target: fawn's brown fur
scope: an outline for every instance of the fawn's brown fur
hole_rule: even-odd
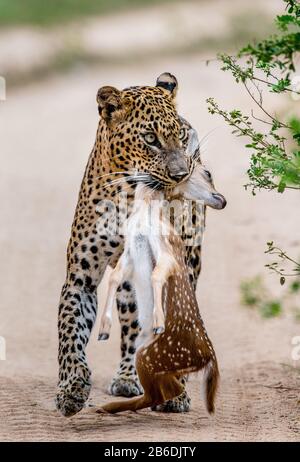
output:
[[[163,332],[150,337],[136,353],[136,368],[144,392],[142,396],[124,400],[111,402],[104,406],[96,412],[114,413],[129,410],[135,411],[143,408],[156,406],[181,394],[184,388],[179,379],[186,374],[204,369],[206,393],[206,406],[209,413],[214,413],[214,403],[219,377],[218,366],[213,346],[207,335],[200,313],[195,293],[189,278],[185,260],[185,252],[181,237],[176,234],[172,225],[159,213],[164,229],[168,226],[168,233],[159,234],[155,239],[154,248],[150,237],[149,242],[152,274],[151,281],[153,290],[154,320],[154,332]],[[117,264],[116,270],[117,278],[113,277],[113,291],[117,287],[122,276]],[[158,194],[147,191],[148,199]],[[149,200],[143,208],[145,214],[145,207],[150,206]],[[155,249],[159,248],[158,254]],[[111,291],[109,298],[113,295]]]

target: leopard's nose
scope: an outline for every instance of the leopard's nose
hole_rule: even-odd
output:
[[[170,173],[170,178],[178,182],[183,180],[189,173],[187,170],[181,170],[181,171],[171,174]]]

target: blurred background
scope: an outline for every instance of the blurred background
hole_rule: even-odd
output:
[[[49,2],[41,2],[37,0],[0,0],[0,68],[11,87],[46,78],[51,74],[95,66],[126,65],[144,63],[159,57],[189,55],[200,53],[212,58],[216,52],[234,50],[253,38],[259,39],[273,30],[273,18],[282,8],[282,0],[253,1],[241,0],[184,1],[168,0],[112,0],[108,2],[104,0],[53,0]]]
[[[0,103],[0,152],[1,224],[0,229],[1,261],[0,336],[6,339],[6,360],[0,362],[0,440],[131,440],[133,431],[136,439],[170,441],[170,422],[177,440],[296,440],[299,430],[295,386],[297,362],[292,358],[292,340],[300,331],[291,309],[267,320],[254,310],[246,309],[241,300],[241,282],[262,274],[271,293],[276,295],[281,290],[276,277],[267,274],[265,248],[267,240],[277,241],[293,254],[300,244],[290,229],[300,229],[299,204],[298,195],[288,190],[284,195],[264,191],[254,198],[244,188],[249,157],[240,138],[234,138],[222,120],[208,114],[206,99],[213,96],[226,110],[237,107],[249,114],[254,104],[229,75],[222,72],[216,57],[217,52],[235,52],[250,41],[267,36],[274,30],[274,17],[285,9],[282,0],[201,0],[197,1],[103,0],[0,0],[0,75],[6,80],[6,96]],[[56,413],[53,402],[57,377],[57,310],[60,292],[65,276],[65,254],[78,193],[85,166],[94,141],[98,120],[96,92],[103,84],[122,88],[132,85],[154,85],[157,76],[165,71],[172,72],[179,80],[178,111],[194,125],[201,138],[210,133],[202,153],[203,160],[214,174],[216,188],[227,197],[228,205],[223,212],[209,210],[203,253],[203,266],[198,291],[201,312],[219,358],[222,380],[216,420],[209,421],[199,400],[199,384],[192,378],[189,385],[193,400],[193,412],[181,416],[155,415],[155,426],[151,415],[130,416],[129,423],[118,417],[108,423],[83,412],[67,421]],[[98,323],[87,350],[94,381],[91,403],[99,403],[109,399],[105,391],[119,362],[119,324],[115,321],[113,337],[100,345],[95,339]],[[270,111],[282,111],[291,104],[290,99],[280,103],[267,94],[266,99]],[[103,301],[105,282],[99,289],[100,308]]]

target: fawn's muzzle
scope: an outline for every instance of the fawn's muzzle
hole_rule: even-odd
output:
[[[227,203],[226,199],[225,198],[222,194],[216,193],[211,194],[216,202],[216,208],[220,209],[224,209]]]

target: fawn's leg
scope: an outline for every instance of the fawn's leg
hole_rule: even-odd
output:
[[[148,402],[150,400],[150,396],[147,395],[147,385],[151,379],[151,375],[149,375],[149,371],[145,369],[145,373],[143,375],[143,361],[144,361],[142,353],[144,348],[141,348],[136,355],[136,369],[139,373],[139,378],[143,379],[143,385],[146,386],[143,396],[139,396],[134,398],[118,401],[114,401],[107,404],[102,407],[95,412],[100,413],[114,413],[129,410],[133,411],[144,407],[148,407]]]
[[[149,368],[149,364],[146,358],[147,356],[143,355],[143,348],[137,353],[137,363],[136,365],[139,377],[144,390],[143,396],[119,401],[114,401],[107,404],[96,411],[99,413],[115,413],[129,410],[133,411],[161,404],[167,400],[169,400],[181,394],[184,389],[183,385],[180,382],[174,375],[168,374],[163,374],[155,375],[155,365],[153,365],[154,370]]]
[[[109,337],[112,320],[112,314],[113,308],[115,301],[115,296],[118,288],[120,284],[125,277],[129,276],[132,268],[129,255],[127,251],[122,254],[116,266],[112,272],[109,279],[107,297],[104,309],[101,316],[100,321],[100,326],[98,340],[107,340]]]
[[[111,402],[103,406],[96,411],[99,413],[116,413],[129,410],[134,411],[150,407],[158,406],[166,401],[174,398],[183,393],[184,387],[181,383],[175,376],[168,375],[164,375],[155,378],[155,381],[151,381],[151,386],[143,384],[144,394],[140,397],[136,397],[129,399]]]
[[[152,273],[151,278],[154,299],[153,320],[153,330],[155,334],[161,334],[165,329],[165,315],[163,307],[162,292],[164,283],[166,282],[172,270],[173,266],[167,255],[162,254],[158,260]]]

